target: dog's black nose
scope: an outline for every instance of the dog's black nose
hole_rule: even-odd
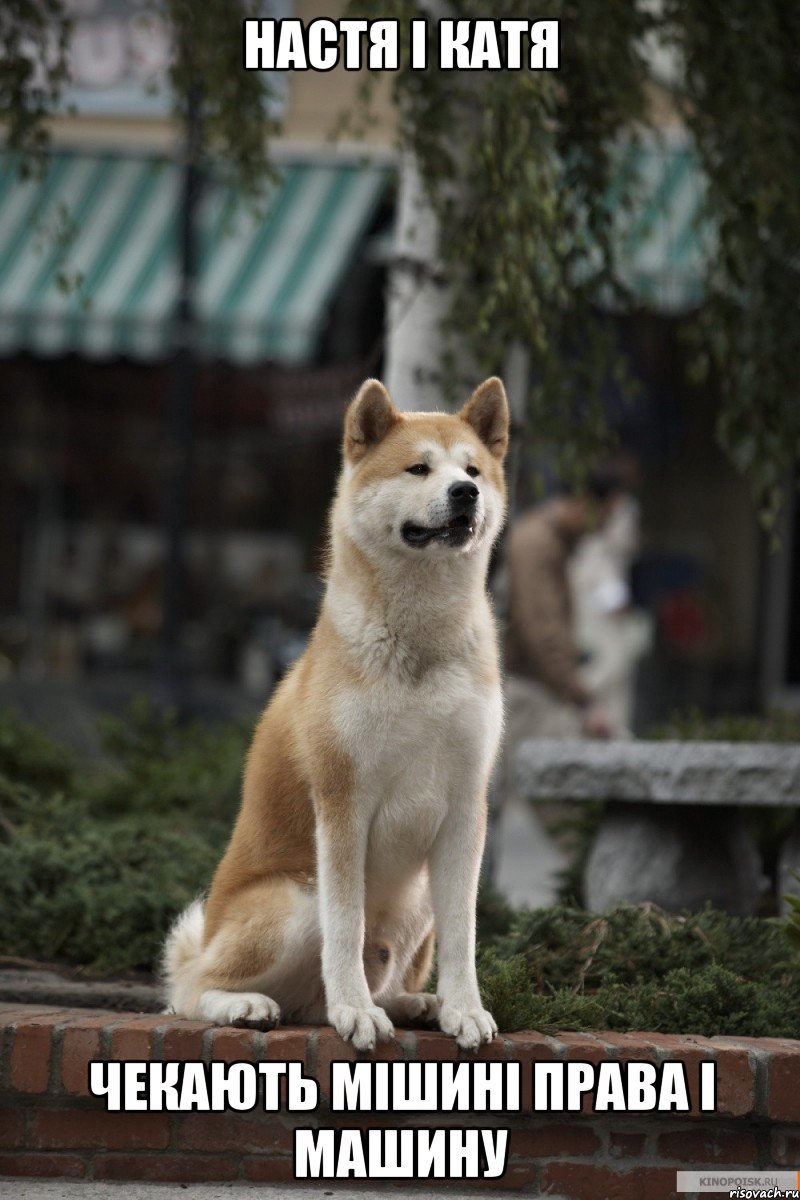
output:
[[[467,510],[475,505],[479,494],[479,489],[473,482],[466,480],[451,484],[448,490],[448,494],[452,507],[462,511]]]

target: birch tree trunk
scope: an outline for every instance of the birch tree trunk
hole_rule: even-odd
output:
[[[439,221],[426,195],[413,152],[406,150],[401,160],[396,231],[388,282],[387,315],[388,322],[386,360],[384,373],[386,386],[400,409],[428,411],[443,408],[443,398],[439,377],[441,366],[441,321],[448,308],[449,296],[439,256]]]

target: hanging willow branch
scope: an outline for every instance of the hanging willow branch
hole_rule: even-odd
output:
[[[800,330],[800,8],[793,0],[670,0],[664,13],[665,35],[672,38],[685,60],[685,118],[696,143],[708,185],[707,214],[716,232],[717,248],[696,333],[701,365],[713,369],[722,391],[717,426],[720,443],[738,469],[747,476],[765,525],[773,526],[789,479],[800,458],[800,389],[798,365]]]
[[[415,152],[442,231],[441,251],[452,288],[452,328],[486,369],[498,370],[511,340],[519,339],[532,350],[535,380],[529,403],[529,427],[536,439],[557,449],[562,470],[573,479],[604,446],[608,434],[599,392],[611,373],[624,381],[625,367],[594,301],[603,294],[624,309],[625,292],[617,276],[611,227],[612,208],[629,200],[631,180],[617,179],[612,148],[646,116],[649,67],[641,47],[648,32],[680,50],[686,62],[685,115],[708,186],[706,215],[718,238],[708,281],[708,298],[694,322],[696,365],[712,368],[720,390],[717,426],[719,443],[747,478],[764,523],[774,523],[785,485],[800,451],[800,414],[796,365],[800,320],[800,8],[792,0],[669,0],[659,9],[625,0],[552,0],[536,6],[536,17],[561,19],[561,64],[559,72],[476,72],[457,82],[431,68],[424,72],[402,69],[393,78],[403,142]],[[495,2],[452,0],[446,12],[456,18],[519,16]],[[425,0],[394,0],[380,15],[396,15],[403,23],[425,15]],[[350,0],[357,15],[376,15],[367,0]],[[588,249],[595,269],[585,271]]]
[[[391,79],[401,123],[401,141],[417,158],[423,183],[441,230],[440,251],[450,290],[451,316],[443,333],[441,384],[458,377],[458,363],[466,349],[470,359],[486,373],[502,371],[508,349],[516,340],[531,351],[533,381],[527,408],[528,441],[549,446],[563,475],[576,480],[608,446],[610,434],[604,414],[601,391],[611,375],[624,376],[610,325],[594,303],[599,292],[621,299],[625,294],[615,269],[610,196],[614,184],[616,204],[625,203],[632,179],[621,179],[615,155],[619,137],[645,118],[647,73],[641,43],[653,20],[631,2],[549,1],[536,7],[536,17],[561,19],[561,65],[558,71],[485,71],[465,73],[439,71],[433,20],[426,71],[409,69],[407,53]],[[503,18],[518,15],[496,0],[453,0],[446,13],[455,18]],[[380,15],[397,16],[404,30],[412,19],[426,17],[427,0],[394,0]],[[349,12],[372,16],[369,0],[352,0]]]
[[[245,71],[242,64],[242,19],[263,15],[260,0],[151,0],[140,9],[143,19],[154,13],[166,19],[172,31],[173,53],[168,73],[174,114],[181,119],[186,112],[190,93],[202,84],[205,150],[220,170],[251,195],[260,191],[270,176],[269,139],[278,127],[269,110],[274,87],[267,72]],[[0,117],[7,147],[18,152],[23,163],[30,168],[49,144],[47,119],[60,110],[69,80],[68,47],[72,27],[62,0],[4,0],[0,5]]]
[[[68,78],[67,51],[71,26],[60,0],[4,0],[0,7],[0,122],[8,148],[19,153],[29,170],[47,145],[45,120],[58,105],[63,87]]]

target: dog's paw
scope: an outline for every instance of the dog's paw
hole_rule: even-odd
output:
[[[390,998],[386,1003],[386,1010],[392,1020],[397,1024],[402,1024],[410,1022],[419,1022],[426,1023],[435,1022],[439,1013],[439,1002],[437,996],[431,993],[401,993]]]
[[[458,1045],[465,1049],[476,1049],[482,1043],[490,1042],[497,1032],[497,1026],[491,1014],[480,1007],[462,1007],[444,1002],[439,1009],[439,1024],[442,1031],[455,1037]]]
[[[373,1050],[377,1041],[389,1041],[394,1033],[392,1022],[384,1010],[376,1006],[357,1007],[344,1004],[334,1004],[329,1007],[328,1019],[339,1035],[346,1041],[350,1041],[358,1050]]]
[[[260,993],[240,993],[217,990],[206,991],[201,997],[200,1004],[201,1017],[218,1025],[228,1025],[249,1027],[262,1029],[275,1027],[280,1019],[280,1008],[274,1000]]]

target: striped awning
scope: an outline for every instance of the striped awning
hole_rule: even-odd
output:
[[[713,231],[702,218],[705,185],[696,154],[686,135],[677,131],[670,135],[642,137],[629,140],[621,147],[619,178],[631,181],[630,205],[614,205],[614,226],[618,272],[637,303],[659,312],[675,315],[690,310],[702,302],[709,260],[715,246]]]
[[[91,357],[127,356],[150,359],[169,353],[178,281],[178,221],[180,174],[176,164],[155,159],[59,152],[50,156],[42,176],[24,182],[15,162],[8,154],[0,160],[0,355],[22,350],[51,355],[72,351]],[[198,337],[200,352],[244,363],[265,360],[297,364],[314,356],[334,294],[363,239],[387,185],[386,167],[336,163],[297,162],[282,167],[280,181],[257,206],[229,187],[215,182],[206,185],[199,210]]]

